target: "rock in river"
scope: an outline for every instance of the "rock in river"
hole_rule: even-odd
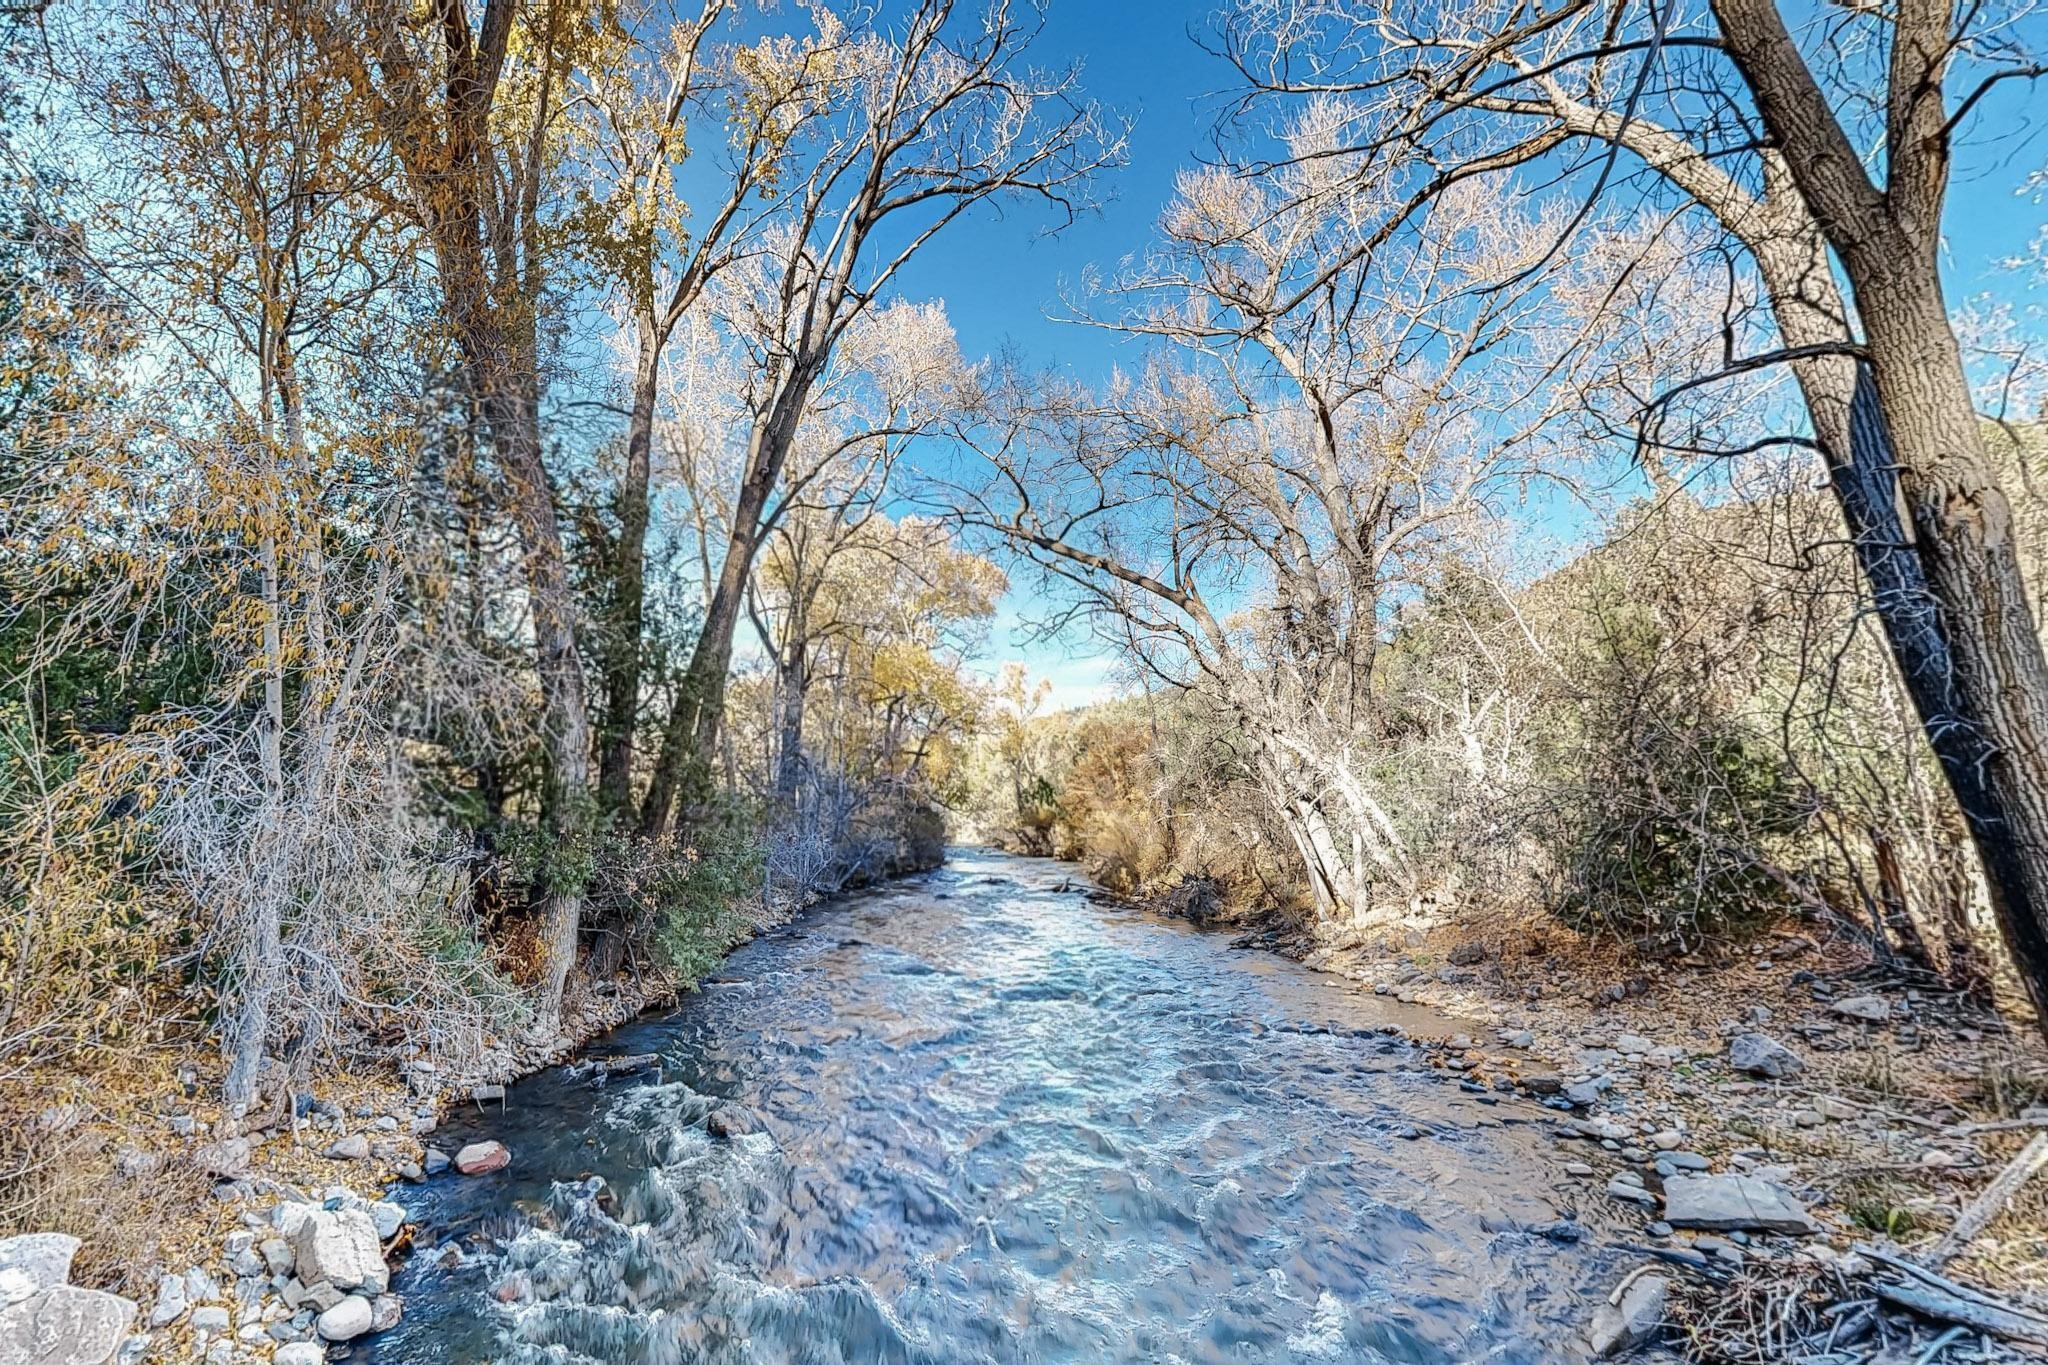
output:
[[[483,1141],[469,1144],[459,1150],[454,1159],[455,1168],[463,1175],[478,1175],[500,1170],[510,1163],[511,1153],[502,1143],[495,1141]]]
[[[1664,1183],[1665,1219],[1674,1226],[1707,1231],[1769,1231],[1800,1235],[1810,1235],[1820,1230],[1798,1200],[1775,1184],[1755,1176],[1726,1174],[1693,1176],[1674,1175]]]
[[[1589,1335],[1595,1356],[1601,1358],[1618,1355],[1649,1339],[1662,1326],[1669,1285],[1664,1276],[1644,1273],[1630,1282],[1617,1305],[1603,1303],[1596,1311]]]

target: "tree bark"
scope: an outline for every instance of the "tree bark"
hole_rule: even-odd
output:
[[[1714,0],[1725,43],[1792,175],[1850,281],[1866,337],[1868,394],[1852,436],[1888,453],[1871,471],[1895,469],[1931,607],[1923,629],[1946,644],[1947,675],[1907,683],[1977,850],[2001,933],[2030,995],[2039,1027],[2048,1033],[2048,667],[2031,617],[2008,504],[1984,451],[1981,427],[1944,299],[1937,261],[1948,165],[1948,122],[1942,94],[1950,9],[1939,0],[1901,0],[1892,28],[1887,90],[1889,177],[1884,189],[1873,184],[1771,0]]]
[[[708,773],[722,723],[725,686],[748,575],[769,528],[764,519],[796,435],[799,421],[823,361],[821,356],[800,360],[755,433],[744,480],[734,507],[725,556],[692,656],[680,681],[664,733],[663,744],[640,811],[641,836],[654,839],[668,833],[679,793]]]
[[[654,320],[643,317],[638,325],[639,345],[627,432],[626,461],[617,494],[619,538],[610,573],[609,608],[604,656],[604,712],[601,724],[598,791],[601,810],[616,818],[631,810],[633,765],[642,671],[642,641],[644,626],[646,539],[650,520],[651,448],[659,373],[660,345]]]
[[[528,382],[512,377],[513,392],[486,393],[481,408],[520,523],[538,680],[542,697],[542,739],[547,759],[542,814],[549,855],[534,889],[540,902],[545,950],[538,1014],[545,1025],[557,1023],[566,981],[574,960],[583,899],[584,860],[590,831],[589,802],[590,733],[585,686],[576,638],[576,609],[553,491],[547,478],[540,447],[537,397],[532,391],[533,371],[520,367]]]

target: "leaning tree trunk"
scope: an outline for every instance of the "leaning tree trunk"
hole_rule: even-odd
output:
[[[1925,560],[1926,537],[1908,530],[1902,513],[1899,480],[1900,451],[1895,450],[1873,368],[1850,358],[1810,355],[1792,364],[1878,623],[1924,733],[1971,833],[1988,884],[1997,876],[1992,859],[2011,860],[2000,848],[2012,828],[1993,814],[1998,794],[1986,788],[1984,729],[1967,721],[1969,701],[1959,694],[1950,638]],[[1848,341],[1846,306],[1836,285],[1824,243],[1796,189],[1783,182],[1783,164],[1774,160],[1771,190],[1756,221],[1744,223],[1783,340],[1790,349],[1810,351]],[[2028,982],[2038,1015],[2042,1010],[2041,974],[2025,967],[2024,930],[2017,938],[2002,909],[2000,927]],[[1968,952],[1950,955],[1959,985],[1982,968]],[[2041,905],[2040,892],[2021,889],[2019,903]],[[2021,604],[2031,639],[2031,620]]]
[[[677,689],[664,734],[662,747],[641,807],[640,833],[652,839],[667,833],[678,795],[687,783],[709,773],[722,722],[725,687],[747,580],[768,528],[764,520],[824,356],[799,361],[757,430],[733,514],[726,553],[692,656]]]
[[[2029,611],[2008,503],[1985,458],[1978,417],[1942,292],[1938,257],[1954,120],[1943,98],[1948,65],[1955,53],[1952,6],[1937,0],[1901,0],[1889,10],[1889,48],[1884,90],[1887,118],[1885,182],[1876,185],[1773,0],[1712,0],[1724,47],[1754,99],[1761,123],[1842,264],[1863,322],[1879,425],[1860,424],[1872,439],[1888,441],[1949,668],[1946,691],[1913,698],[1975,845],[2001,932],[2032,999],[2039,1026],[2048,1032],[2048,667]]]
[[[1950,663],[1945,686],[1913,697],[1981,861],[1994,914],[2044,1030],[2048,1030],[2048,674],[2019,563],[2011,509],[1985,458],[1978,418],[1936,280],[1929,272],[1865,270],[1858,284],[1871,358],[1871,383],[1883,423],[1869,423],[1871,440],[1888,438],[1925,575]]]

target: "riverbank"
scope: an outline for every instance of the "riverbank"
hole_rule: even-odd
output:
[[[1639,1226],[1641,1263],[1676,1272],[1666,1313],[1710,1359],[1796,1359],[1740,1349],[1726,1319],[1789,1293],[1798,1312],[1817,1316],[1873,1268],[1859,1241],[1922,1257],[2031,1135],[2048,1127],[2048,1069],[2039,1047],[1961,1001],[1874,978],[1846,952],[1798,935],[1778,935],[1736,961],[1648,966],[1601,957],[1568,933],[1413,932],[1333,946],[1258,927],[1235,942],[1279,952],[1393,1003],[1438,1070],[1467,1090],[1516,1094],[1560,1112],[1551,1170],[1591,1208]],[[62,1167],[71,1216],[45,1224],[86,1238],[72,1280],[137,1302],[136,1334],[122,1359],[253,1361],[317,1340],[320,1309],[277,1247],[281,1205],[323,1205],[369,1219],[394,1261],[409,1250],[404,1191],[454,1152],[436,1145],[455,1106],[481,1119],[503,1103],[502,1088],[674,997],[661,983],[621,980],[575,992],[556,1038],[491,1040],[472,1070],[446,1072],[424,1055],[390,1052],[316,1079],[290,1121],[235,1137],[217,1108],[215,1064],[170,1048],[118,1074],[43,1078],[42,1107],[16,1119]],[[1674,1154],[1784,1187],[1806,1205],[1819,1235],[1783,1240],[1667,1229],[1656,1198]],[[1947,1273],[2022,1299],[2048,1289],[2048,1180],[2025,1186],[1946,1266]],[[1776,1043],[1778,1076],[1743,1074],[1729,1065],[1732,1041],[1762,1036]],[[403,1308],[387,1294],[360,1292],[379,1331]]]
[[[53,1235],[69,1246],[62,1284],[111,1296],[125,1311],[100,1313],[91,1330],[112,1342],[120,1363],[206,1361],[213,1365],[319,1361],[328,1347],[391,1329],[404,1307],[373,1278],[329,1294],[328,1268],[315,1250],[312,1270],[301,1272],[295,1240],[301,1210],[318,1208],[350,1219],[396,1265],[412,1251],[405,1191],[460,1160],[436,1135],[451,1109],[502,1107],[507,1086],[570,1059],[595,1039],[680,999],[679,983],[655,972],[571,980],[559,1028],[545,1034],[509,1029],[454,1059],[434,1055],[421,1040],[361,1045],[290,1092],[275,1084],[252,1118],[236,1123],[220,1105],[225,1063],[195,1029],[169,1034],[145,1055],[97,1053],[11,1079],[0,1115],[8,1223],[34,1237]],[[879,842],[847,890],[932,871],[940,846],[926,841]],[[751,903],[742,909],[725,955],[795,917],[804,907]],[[0,1276],[6,1272],[6,1238],[0,1238]],[[89,1348],[80,1365],[99,1365]],[[18,1301],[0,1296],[0,1313]]]
[[[1921,1350],[1946,1337],[1944,1360],[2006,1357],[1940,1313],[1871,1324],[1880,1286],[1900,1278],[1881,1258],[1888,1255],[1994,1293],[2006,1307],[2048,1312],[2048,1175],[1980,1200],[2025,1151],[2031,1165],[2048,1133],[2048,1048],[1980,1006],[1873,965],[1858,947],[1796,931],[1772,934],[1718,962],[1651,963],[1607,951],[1559,927],[1440,925],[1327,943],[1267,928],[1240,936],[1240,946],[1277,950],[1377,994],[1435,1008],[1458,1021],[1432,1041],[1436,1063],[1471,1084],[1515,1091],[1576,1119],[1561,1129],[1557,1157],[1595,1199],[1621,1206],[1641,1221],[1643,1264],[1677,1272],[1668,1313],[1673,1328],[1705,1360],[1846,1359],[1819,1350],[1829,1335],[1866,1353],[1880,1334],[1918,1338]],[[1720,1234],[1672,1229],[1662,1190],[1674,1147],[1705,1158],[1711,1169],[1761,1179],[1796,1195],[1816,1230],[1792,1243],[1733,1246]]]
[[[18,1176],[31,1186],[13,1197],[13,1222],[78,1241],[69,1283],[118,1296],[134,1306],[117,1355],[121,1362],[318,1360],[326,1344],[390,1328],[403,1306],[367,1279],[330,1294],[327,1268],[304,1268],[294,1243],[302,1209],[353,1215],[391,1262],[410,1252],[404,1191],[451,1161],[434,1137],[450,1106],[490,1104],[510,1082],[570,1057],[589,1041],[676,997],[670,982],[622,978],[602,984],[580,983],[565,1005],[562,1030],[549,1036],[495,1036],[460,1070],[437,1063],[416,1046],[358,1052],[349,1064],[318,1074],[266,1119],[236,1125],[219,1106],[222,1061],[208,1049],[167,1046],[149,1057],[39,1073],[18,1091],[38,1100],[29,1112],[7,1115]],[[325,1313],[349,1296],[364,1299],[364,1312]]]

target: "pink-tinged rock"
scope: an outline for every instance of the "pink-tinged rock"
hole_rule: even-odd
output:
[[[454,1165],[459,1172],[465,1175],[478,1175],[497,1171],[509,1165],[512,1153],[501,1143],[496,1141],[483,1141],[464,1146],[455,1156]]]

